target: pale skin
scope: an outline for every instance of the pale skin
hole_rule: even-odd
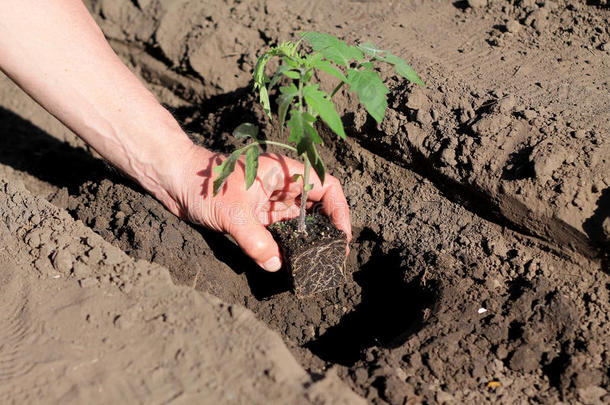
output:
[[[136,181],[175,215],[214,230],[229,233],[246,254],[267,271],[277,271],[282,265],[279,248],[265,226],[272,222],[295,217],[299,214],[298,199],[302,185],[291,180],[292,176],[303,172],[303,164],[284,156],[275,154],[261,154],[257,181],[246,191],[242,165],[229,177],[223,189],[214,198],[212,190],[215,173],[210,169],[225,157],[193,144],[171,115],[120,60],[110,47],[101,31],[80,0],[2,0],[0,4],[0,69],[41,105],[92,147],[109,162]],[[351,229],[348,206],[339,181],[328,174],[323,186],[312,171],[310,178],[314,186],[308,196],[308,204],[320,202],[324,213],[351,239]]]

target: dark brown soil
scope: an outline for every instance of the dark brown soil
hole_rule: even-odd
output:
[[[305,230],[299,231],[299,218],[271,224],[268,228],[278,243],[284,260],[284,266],[292,280],[295,293],[300,299],[317,293],[338,287],[345,283],[345,266],[347,247],[347,240],[346,235],[335,227],[328,217],[319,214],[305,215]]]
[[[31,190],[45,196],[130,256],[167,266],[174,282],[214,294],[229,303],[245,306],[279,335],[314,379],[333,370],[357,392],[373,404],[458,403],[608,403],[610,378],[610,281],[608,270],[610,163],[610,124],[609,72],[610,12],[606,2],[531,1],[385,2],[234,1],[222,2],[183,0],[178,2],[94,0],[91,9],[117,51],[205,146],[228,153],[239,143],[230,136],[236,124],[245,121],[257,123],[268,138],[277,140],[280,131],[271,127],[250,91],[249,80],[257,50],[304,29],[328,31],[350,41],[368,39],[405,57],[426,80],[427,88],[414,87],[386,75],[391,90],[387,118],[378,127],[345,92],[336,99],[350,136],[342,143],[321,129],[326,146],[321,152],[330,172],[341,180],[350,206],[354,234],[343,286],[300,300],[291,291],[290,279],[258,269],[229,238],[183,223],[135,186],[100,168],[100,162],[55,133],[55,127],[34,114],[29,119],[13,93],[5,97],[1,128],[15,136],[0,139],[0,161],[3,175],[24,181]],[[24,157],[30,141],[45,152]]]

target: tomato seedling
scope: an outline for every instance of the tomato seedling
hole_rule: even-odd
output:
[[[257,126],[244,122],[233,131],[236,138],[251,138],[253,142],[236,150],[214,169],[218,176],[213,185],[214,195],[221,189],[229,175],[233,172],[241,155],[245,153],[245,176],[247,189],[252,185],[257,175],[260,146],[267,144],[284,147],[297,153],[304,161],[304,172],[294,177],[294,181],[302,180],[302,188],[298,231],[305,231],[305,210],[308,192],[313,187],[309,182],[309,174],[312,167],[323,185],[326,170],[315,146],[323,143],[314,125],[319,118],[340,138],[345,139],[346,135],[342,121],[331,99],[346,83],[370,115],[381,124],[387,108],[387,89],[375,68],[375,63],[384,63],[392,66],[397,74],[414,83],[424,85],[414,69],[402,59],[385,50],[379,49],[369,43],[350,45],[327,33],[308,32],[301,35],[301,39],[295,43],[285,42],[268,50],[259,57],[253,72],[254,88],[259,94],[260,102],[269,118],[273,120],[269,93],[284,77],[289,83],[280,87],[277,99],[277,120],[283,135],[285,125],[289,131],[288,140],[290,144],[260,139]],[[316,71],[322,71],[340,80],[330,95],[320,89],[318,83],[313,83]],[[268,61],[276,56],[281,62],[276,71],[269,77],[265,71]],[[308,53],[299,49],[303,39],[311,45],[312,52]]]

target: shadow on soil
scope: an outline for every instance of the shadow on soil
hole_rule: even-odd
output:
[[[254,112],[258,104],[252,94],[252,84],[232,91],[210,97],[199,105],[174,108],[168,105],[164,105],[172,114],[195,143],[217,151],[229,153],[234,150],[233,139],[228,140],[219,135],[224,132],[231,133],[241,123],[248,122],[256,125],[259,129],[264,128],[265,122],[261,121],[261,117]],[[258,135],[260,139],[266,139],[265,131],[261,131]],[[275,93],[271,93],[270,97],[271,103],[275,102]],[[208,118],[213,115],[213,119]]]
[[[80,185],[86,181],[99,179],[108,176],[111,170],[104,162],[91,156],[86,151],[72,146],[55,138],[28,121],[9,110],[0,107],[0,162],[16,170],[28,173],[35,177],[59,188],[66,187],[71,194],[77,192]]]
[[[602,268],[606,273],[610,273],[610,234],[607,234],[608,230],[604,228],[604,222],[610,218],[610,188],[607,188],[602,191],[597,203],[597,207],[593,215],[584,222],[583,227],[589,238],[599,244],[602,252]]]
[[[200,233],[211,249],[216,259],[226,264],[234,271],[239,274],[244,272],[251,292],[257,300],[262,300],[267,299],[277,294],[291,290],[292,286],[291,281],[286,271],[275,272],[269,272],[257,267],[255,263],[249,257],[245,255],[241,249],[226,236],[220,233],[199,228],[198,229]],[[251,269],[247,272],[245,269]]]
[[[534,167],[533,163],[529,160],[533,147],[528,147],[511,154],[503,170],[501,177],[504,180],[512,181],[535,177]]]
[[[404,277],[410,270],[404,267],[404,262],[398,254],[392,252],[388,255],[376,254],[354,275],[354,280],[362,287],[362,299],[360,304],[350,313],[345,316],[338,325],[331,328],[318,339],[306,345],[316,356],[326,361],[347,366],[353,365],[361,356],[363,350],[373,346],[380,346],[386,348],[394,348],[400,346],[423,326],[424,316],[424,309],[429,308],[436,301],[437,295],[435,285],[429,282],[425,286],[420,277],[407,282]]]
[[[453,1],[452,5],[458,9],[463,10],[467,9],[469,6],[468,1],[464,0]]]

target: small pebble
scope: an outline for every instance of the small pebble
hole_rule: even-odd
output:
[[[468,5],[472,8],[479,8],[487,6],[487,0],[468,0]]]
[[[73,262],[72,256],[66,249],[62,249],[55,252],[52,261],[53,265],[56,270],[62,273],[68,273],[72,270]]]
[[[587,133],[583,130],[577,130],[573,132],[572,131],[572,136],[577,139],[581,139],[585,138],[586,134]]]
[[[73,273],[76,278],[81,279],[89,276],[91,272],[89,267],[87,266],[83,263],[79,261],[76,261],[73,266]]]
[[[455,400],[454,399],[452,395],[444,391],[441,390],[436,393],[436,399],[439,404],[451,403]]]
[[[359,368],[355,370],[354,375],[354,379],[357,384],[363,384],[367,381],[368,377],[368,372],[363,368]]]
[[[112,265],[120,263],[122,259],[120,250],[113,247],[108,247],[110,248],[105,249],[104,253],[105,259],[106,264]]]
[[[507,113],[511,112],[514,108],[516,104],[516,100],[514,96],[510,95],[505,97],[504,97],[498,101],[497,106],[498,110],[502,113]]]
[[[521,25],[518,21],[514,20],[512,20],[506,23],[506,28],[507,32],[514,33],[516,33],[520,31],[521,29]]]
[[[533,110],[529,109],[523,112],[524,117],[528,120],[531,120],[537,117],[537,113]]]
[[[606,241],[610,241],[610,217],[608,217],[603,221],[602,226],[602,231]]]
[[[118,315],[114,322],[115,327],[122,330],[129,328],[132,324],[132,322],[128,320],[126,316],[120,315]]]

